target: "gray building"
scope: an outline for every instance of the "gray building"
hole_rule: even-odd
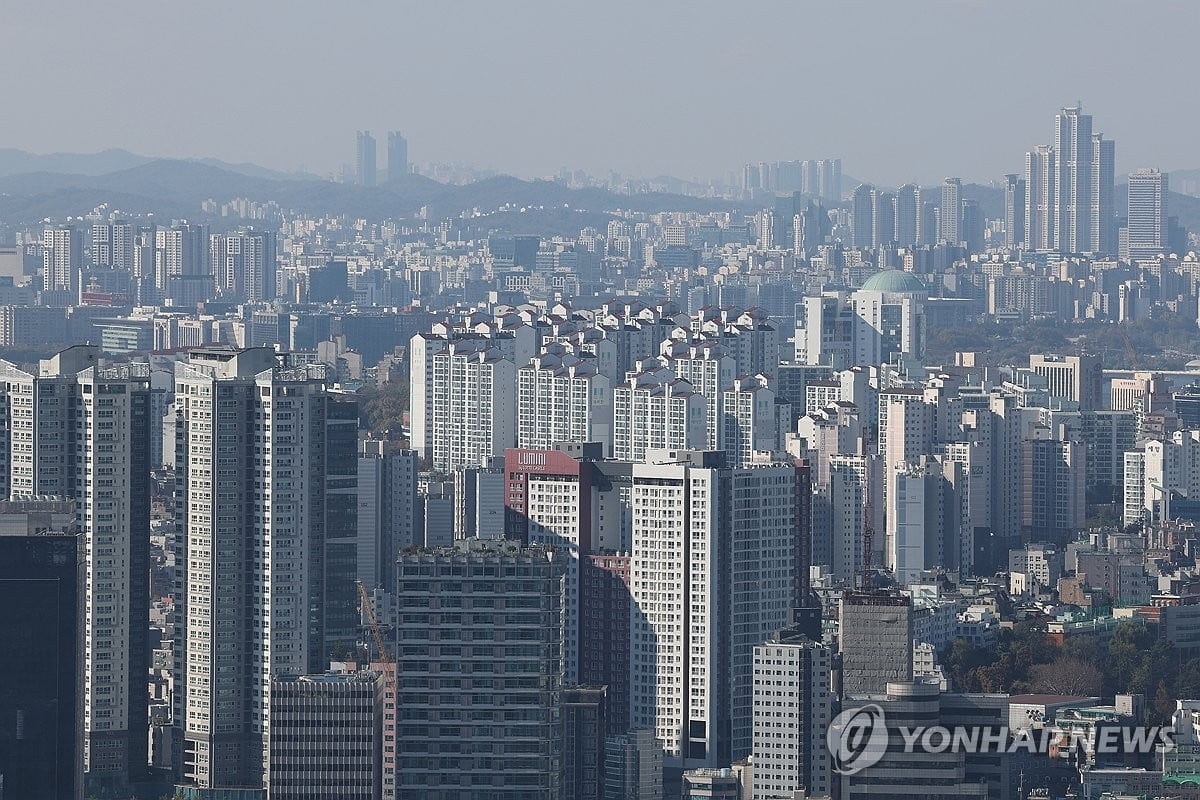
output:
[[[604,796],[604,770],[605,762],[606,706],[607,700],[605,687],[572,687],[563,689],[561,705],[563,732],[562,756],[563,760],[562,800],[601,800]]]
[[[380,800],[381,779],[383,675],[372,670],[355,673],[275,677],[271,682],[268,787],[271,800]]]
[[[426,549],[402,554],[398,564],[396,681],[398,710],[396,797],[400,800],[445,800],[482,795],[499,800],[558,800],[561,796],[561,703],[563,630],[562,615],[567,553],[519,546],[503,540],[465,540],[454,548]]]
[[[607,738],[605,743],[604,800],[663,800],[663,750],[651,730],[638,730]]]
[[[884,692],[889,683],[912,681],[913,621],[911,600],[908,596],[856,593],[846,593],[839,602],[839,650],[842,660],[842,695]]]

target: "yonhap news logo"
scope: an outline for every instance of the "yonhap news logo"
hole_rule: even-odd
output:
[[[896,726],[889,728],[883,708],[872,703],[842,711],[832,721],[825,737],[834,772],[850,777],[879,763],[889,751],[906,754],[937,754],[949,752],[972,754],[1001,753],[1037,753],[1051,755],[1071,750],[1092,755],[1152,754],[1175,749],[1175,732],[1171,727],[1109,726],[1086,729],[1066,729],[1053,725],[1010,729],[1006,726]]]
[[[878,704],[870,704],[843,711],[833,719],[827,732],[827,744],[833,763],[834,770],[843,775],[853,775],[879,762],[887,751],[889,736],[883,710]]]

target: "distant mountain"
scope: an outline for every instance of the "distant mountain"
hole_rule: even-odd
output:
[[[132,213],[152,211],[163,217],[203,218],[200,206],[206,199],[225,201],[239,196],[258,201],[274,200],[282,207],[314,215],[325,214],[368,218],[411,217],[424,207],[429,218],[445,218],[476,209],[487,216],[508,205],[511,212],[481,219],[479,224],[499,227],[507,220],[524,228],[533,218],[534,212],[581,211],[602,215],[582,224],[602,222],[606,212],[618,209],[645,211],[711,211],[742,207],[727,202],[660,193],[619,195],[600,189],[571,189],[550,181],[525,181],[505,175],[462,186],[443,184],[413,173],[374,188],[315,179],[271,177],[270,173],[250,174],[199,161],[153,160],[101,175],[40,171],[0,176],[0,223],[31,224],[46,218],[85,214],[104,201],[113,208]],[[571,213],[538,213],[543,220],[563,225],[581,218]]]
[[[161,159],[131,153],[122,149],[112,149],[90,154],[59,153],[42,155],[12,148],[0,148],[0,177],[39,172],[91,176],[102,176],[144,165]],[[249,163],[229,163],[213,158],[183,159],[249,176],[277,180],[320,180],[319,176],[300,172],[286,172],[273,170]]]
[[[40,155],[12,148],[0,148],[0,176],[38,172],[76,174],[94,176],[107,174],[141,165],[155,159],[134,154],[121,149],[111,149],[92,154],[59,153]]]

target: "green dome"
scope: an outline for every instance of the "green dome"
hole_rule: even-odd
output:
[[[916,277],[910,273],[900,270],[891,269],[878,272],[866,280],[860,288],[864,291],[872,291],[892,293],[903,293],[928,292],[927,287]]]

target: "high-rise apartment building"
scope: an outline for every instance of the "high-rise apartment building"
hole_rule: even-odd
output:
[[[1118,251],[1118,241],[1115,199],[1115,141],[1105,139],[1099,134],[1093,134],[1092,193],[1089,210],[1091,216],[1090,229],[1091,240],[1090,251],[1097,254],[1115,256]]]
[[[913,184],[905,184],[897,189],[894,200],[895,238],[896,244],[902,247],[912,247],[918,243],[918,226],[919,212],[918,208],[919,188]]]
[[[64,226],[48,226],[44,229],[42,243],[42,266],[43,290],[47,292],[67,292],[72,302],[77,299],[79,272],[84,267],[84,232],[72,225]]]
[[[1055,148],[1057,174],[1055,179],[1056,197],[1054,206],[1055,214],[1056,248],[1063,252],[1080,253],[1090,249],[1092,216],[1090,206],[1093,193],[1093,153],[1092,116],[1083,113],[1080,106],[1063,109],[1056,117]]]
[[[658,359],[646,359],[639,364],[640,368],[629,373],[626,382],[616,387],[613,392],[614,421],[613,440],[613,457],[625,461],[643,461],[649,449],[693,449],[703,447],[708,440],[707,426],[708,404],[704,396],[694,388],[691,382],[678,377]]]
[[[387,160],[388,182],[394,182],[402,179],[409,172],[408,143],[406,139],[399,131],[389,131],[387,135]]]
[[[398,564],[397,705],[404,717],[397,729],[396,797],[400,800],[469,796],[474,793],[515,800],[557,800],[561,795],[562,594],[567,554],[538,548],[522,548],[510,542],[464,540],[459,549],[418,550],[402,555]]]
[[[854,247],[870,247],[874,239],[874,218],[872,196],[875,190],[873,186],[866,184],[860,184],[853,192],[851,198],[851,240]]]
[[[377,166],[376,139],[367,131],[358,131],[356,138],[356,171],[357,183],[362,186],[371,187],[375,186],[377,182]]]
[[[791,797],[800,789],[814,796],[830,795],[832,771],[825,736],[832,717],[832,654],[828,648],[792,630],[784,629],[754,649],[753,682],[753,797]]]
[[[939,224],[939,241],[953,245],[957,245],[964,240],[961,209],[962,197],[962,184],[960,179],[951,177],[944,180],[941,189]]]
[[[887,246],[896,241],[896,233],[895,194],[877,189],[871,189],[872,222],[871,247]]]
[[[633,501],[631,703],[633,728],[652,728],[670,763],[687,767],[726,764],[751,752],[753,648],[786,623],[793,602],[797,523],[798,468],[790,464],[766,463],[746,468],[726,468],[721,452],[652,452],[647,463],[633,465]]]
[[[705,419],[706,441],[703,448],[710,450],[724,450],[724,436],[723,415],[724,391],[731,386],[738,373],[736,360],[718,341],[699,339],[693,341],[679,340],[663,341],[661,349],[667,368],[680,378],[690,383],[705,399],[706,410]]]
[[[1004,197],[1005,248],[1009,250],[1026,247],[1026,180],[1017,174],[1010,174],[1005,176]]]
[[[1155,169],[1140,169],[1128,175],[1128,208],[1127,225],[1128,259],[1134,262],[1145,259],[1150,259],[1167,251],[1168,215],[1168,174]]]
[[[211,256],[216,292],[222,299],[260,303],[274,299],[277,295],[277,258],[275,233],[268,231],[243,230],[227,234],[215,234],[210,237]]]
[[[1031,250],[1052,250],[1057,246],[1055,204],[1057,200],[1057,183],[1058,173],[1055,149],[1048,145],[1042,145],[1026,153],[1025,168],[1025,248]]]
[[[332,651],[354,644],[356,629],[356,421],[352,402],[327,392],[324,366],[282,368],[271,349],[199,349],[175,366],[177,497],[180,531],[176,539],[174,724],[180,783],[199,788],[262,787],[268,766],[272,678],[322,672]]]
[[[412,448],[432,460],[433,468],[447,472],[466,466],[490,466],[516,439],[516,371],[514,363],[491,339],[473,337],[457,339],[415,337],[428,347],[419,354],[414,352],[411,360],[412,434]]]
[[[77,345],[41,362],[36,377],[8,364],[0,364],[7,387],[7,487],[13,500],[37,496],[73,500],[87,551],[83,566],[87,584],[82,586],[84,643],[83,702],[84,763],[89,780],[121,786],[144,775],[147,762],[146,671],[150,660],[145,629],[149,603],[149,463],[151,427],[148,365],[101,363],[96,346]]]
[[[69,501],[0,501],[0,601],[5,611],[0,617],[0,633],[7,649],[0,677],[0,770],[5,797],[56,800],[78,800],[83,794],[84,624],[82,610],[85,589],[84,546],[76,522],[76,510]],[[141,677],[143,707],[146,680],[144,671]]]
[[[421,526],[418,521],[418,461],[416,451],[397,448],[391,440],[365,439],[360,442],[357,471],[357,577],[369,588],[382,588],[389,592],[394,590],[395,573],[394,566],[398,553],[408,547],[421,544]]]
[[[545,346],[542,353],[517,370],[517,446],[523,448],[546,449],[560,442],[601,442],[609,453],[612,447],[612,403],[610,378],[599,371],[597,358],[586,353],[575,354],[563,343],[552,343]]]

